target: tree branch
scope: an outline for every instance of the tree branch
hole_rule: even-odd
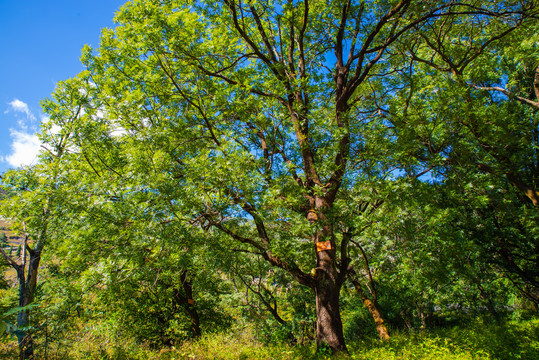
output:
[[[470,86],[476,89],[480,90],[491,91],[495,91],[500,92],[509,97],[517,100],[522,103],[526,104],[539,109],[539,101],[533,101],[528,99],[521,96],[519,96],[503,88],[495,86],[491,87],[485,87],[472,84],[467,84]],[[539,91],[539,73],[537,73],[536,77],[538,80],[536,87],[536,91]],[[538,99],[539,100],[539,96]]]

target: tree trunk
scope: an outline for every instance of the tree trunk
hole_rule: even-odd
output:
[[[413,330],[412,317],[411,315],[404,310],[401,310],[400,313],[401,318],[405,325],[408,330],[411,331]]]
[[[201,336],[200,319],[193,298],[193,286],[191,281],[187,277],[187,270],[184,270],[180,276],[181,283],[186,296],[186,302],[185,307],[190,319],[191,323],[191,328],[193,332],[193,336],[196,338]]]
[[[327,346],[334,352],[346,351],[346,347],[344,339],[342,323],[340,314],[339,299],[339,290],[332,278],[320,270],[316,273],[320,278],[316,283],[314,288],[316,299],[316,308],[317,320],[316,337],[317,347],[319,350]],[[323,274],[318,275],[319,272]]]
[[[17,335],[19,350],[19,360],[33,359],[33,340],[31,334],[26,330],[20,330],[21,327],[25,327],[29,325],[28,316],[28,311],[24,310],[26,311],[20,312],[17,321]]]
[[[381,312],[378,306],[377,299],[378,298],[369,263],[367,256],[362,246],[358,243],[354,242],[361,252],[367,272],[369,281],[369,290],[373,296],[372,300],[367,296],[357,277],[355,279],[356,273],[354,269],[350,267],[349,273],[350,279],[365,306],[373,318],[375,323],[376,329],[381,340],[389,340],[390,337]]]
[[[316,247],[317,267],[313,269],[314,285],[314,289],[316,300],[317,323],[316,334],[317,348],[320,350],[325,347],[329,347],[333,353],[347,351],[344,339],[342,323],[340,312],[339,300],[341,283],[338,279],[339,278],[335,264],[336,248],[331,226],[324,223],[326,219],[324,214],[321,212],[315,219],[310,219],[311,223],[320,220],[323,224],[320,230],[315,233],[313,239]]]
[[[33,340],[30,332],[27,328],[30,326],[29,315],[29,311],[26,307],[33,303],[35,293],[37,286],[37,278],[39,265],[41,258],[41,252],[26,248],[29,252],[30,256],[28,268],[28,276],[25,276],[25,266],[24,261],[21,266],[16,269],[19,282],[19,307],[26,308],[18,313],[17,322],[17,336],[19,348],[19,360],[32,359],[33,357]]]
[[[26,329],[29,325],[29,313],[27,308],[18,313],[17,320],[17,327],[16,334],[18,342],[19,352],[19,360],[31,359],[33,355],[33,343],[31,335]],[[16,269],[19,283],[19,307],[24,308],[31,303],[28,289],[26,283],[24,271],[25,269],[21,266],[20,268]]]
[[[376,329],[381,340],[389,340],[390,338],[389,333],[386,326],[381,312],[379,308],[376,300],[372,301],[365,293],[361,285],[357,279],[352,278],[351,280],[363,303],[373,318],[375,323]]]
[[[382,315],[376,302],[372,301],[367,297],[363,297],[362,300],[365,306],[373,317],[377,331],[381,340],[389,340],[390,338],[389,333],[386,326]]]
[[[428,326],[427,320],[428,316],[428,314],[426,314],[423,308],[417,306],[418,314],[421,323],[420,330],[423,331],[423,332],[427,330]]]
[[[536,97],[536,99],[539,103],[539,66],[535,69],[534,84],[534,90]]]

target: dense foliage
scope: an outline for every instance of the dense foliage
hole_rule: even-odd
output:
[[[477,331],[476,319],[499,322],[484,327],[495,334],[528,318],[529,332],[535,332],[539,298],[539,126],[539,50],[538,7],[535,1],[297,1],[209,2],[132,0],[117,13],[115,29],[104,29],[99,49],[83,48],[84,72],[59,84],[52,97],[42,103],[48,117],[40,134],[44,149],[37,165],[4,173],[1,214],[22,239],[17,253],[14,243],[1,242],[1,256],[16,273],[19,294],[7,286],[2,320],[18,338],[21,359],[52,352],[58,357],[140,358],[158,350],[177,355],[175,347],[197,352],[194,337],[211,347],[211,334],[222,333],[233,348],[233,336],[272,346],[288,344],[291,358],[309,357],[309,344],[315,343],[319,357],[335,353],[362,350],[358,358],[423,357],[428,353],[472,358],[480,349],[464,341],[454,346],[430,334],[378,343],[368,340],[375,334],[388,341],[391,331],[445,328],[440,334],[451,337],[450,326],[469,322],[466,332]],[[485,345],[484,358],[529,356],[538,343],[520,338],[518,354]],[[255,351],[243,358],[274,356]],[[369,356],[366,347],[377,348],[378,355]],[[86,339],[72,349],[77,336]]]

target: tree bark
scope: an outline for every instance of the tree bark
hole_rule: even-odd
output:
[[[33,359],[33,342],[31,334],[28,330],[30,324],[29,317],[29,312],[28,305],[33,304],[35,293],[37,286],[37,278],[42,248],[39,243],[32,250],[27,244],[28,236],[26,235],[22,248],[23,250],[22,263],[20,264],[14,260],[0,247],[0,254],[4,259],[16,272],[19,285],[19,306],[22,310],[18,313],[17,320],[17,326],[16,335],[18,340],[19,352],[19,360]],[[27,261],[26,252],[30,255],[28,263],[28,271],[26,275]]]
[[[25,307],[33,303],[36,289],[37,287],[37,278],[39,265],[41,258],[41,252],[39,251],[32,250],[26,247],[25,251],[28,251],[30,256],[27,276],[25,276],[25,264],[20,265],[16,268],[19,284],[19,307],[26,308],[18,313],[17,322],[17,335],[19,350],[19,360],[32,359],[34,354],[33,341],[30,331],[26,328],[30,327],[29,310]]]
[[[538,103],[539,101],[539,66],[535,69],[534,80],[534,90],[536,97]]]
[[[383,316],[379,308],[376,300],[371,300],[365,293],[361,285],[357,279],[351,279],[351,280],[363,303],[373,318],[375,323],[377,333],[382,340],[389,340],[390,338]]]
[[[322,211],[310,222],[315,223],[320,221],[322,225],[320,230],[315,233],[313,240],[316,247],[317,261],[317,267],[313,269],[314,285],[314,289],[316,300],[317,325],[316,332],[316,339],[318,351],[328,346],[333,353],[347,351],[344,338],[339,302],[340,290],[342,283],[338,275],[335,263],[336,250],[333,236],[332,227],[326,223],[326,218]],[[330,247],[322,251],[317,245],[326,242]],[[325,207],[319,206],[318,209],[322,210]]]
[[[364,297],[362,300],[364,304],[372,316],[375,322],[376,329],[378,333],[381,340],[389,340],[390,336],[381,312],[376,301],[371,301],[368,297]]]
[[[378,297],[372,274],[367,256],[362,246],[357,242],[351,241],[357,246],[361,253],[364,261],[366,272],[367,270],[369,284],[368,286],[373,298],[372,300],[368,297],[360,283],[357,279],[355,270],[352,268],[349,269],[349,274],[351,281],[367,309],[373,318],[375,323],[376,329],[379,335],[382,340],[389,340],[390,337],[377,301]]]
[[[193,336],[196,338],[201,336],[200,322],[200,318],[196,307],[193,298],[193,286],[191,281],[187,277],[187,270],[185,270],[181,273],[180,278],[184,292],[186,297],[185,302],[185,308],[189,316],[191,323],[191,328],[193,332]]]
[[[316,336],[317,348],[320,350],[327,346],[334,352],[346,351],[346,347],[344,339],[342,323],[340,314],[339,297],[340,288],[324,270],[317,270],[316,275],[321,278],[316,282],[315,287],[317,321]]]

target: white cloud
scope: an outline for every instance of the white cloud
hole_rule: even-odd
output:
[[[9,104],[10,107],[12,111],[14,111],[18,113],[22,113],[26,115],[26,119],[31,121],[35,121],[36,119],[35,115],[31,112],[28,105],[24,102],[18,99],[13,99]],[[24,126],[25,128],[25,126],[24,122],[19,121],[19,125]],[[9,110],[5,112],[6,113],[10,112],[9,111]]]
[[[31,165],[36,163],[41,144],[35,132],[37,131],[38,120],[31,110],[27,103],[15,98],[8,103],[9,107],[4,113],[13,113],[17,124],[16,128],[10,128],[10,134],[11,142],[9,155],[4,155],[0,156],[0,162],[7,163],[13,167],[18,167]]]
[[[36,134],[10,129],[10,134],[13,141],[11,145],[12,153],[9,155],[0,157],[0,161],[9,163],[11,166],[16,167],[31,165],[37,163],[37,156],[40,150],[41,144]]]
[[[27,114],[27,117],[30,113],[30,111],[28,105],[22,101],[18,99],[14,99],[14,100],[9,103],[9,104],[14,111],[22,112]]]

